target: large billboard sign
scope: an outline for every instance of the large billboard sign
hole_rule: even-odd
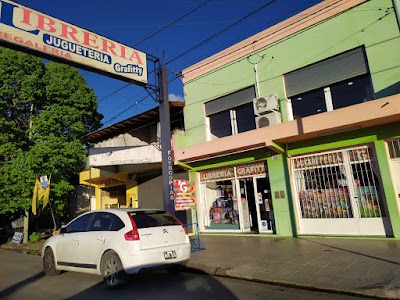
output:
[[[139,51],[96,34],[26,7],[8,0],[0,0],[0,43],[6,46],[18,49],[26,52],[30,52],[43,57],[62,62],[119,79],[141,85],[147,84],[147,62],[146,54]]]

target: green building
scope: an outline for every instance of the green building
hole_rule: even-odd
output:
[[[322,236],[363,236],[400,237],[399,204],[400,200],[400,46],[398,0],[326,0],[280,23],[242,41],[184,70],[183,75],[185,98],[185,134],[174,134],[173,141],[175,163],[187,169],[196,186],[196,209],[197,221],[201,232],[216,233],[247,233],[274,234],[282,236],[317,235]]]

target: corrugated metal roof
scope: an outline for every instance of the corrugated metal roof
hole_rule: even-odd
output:
[[[100,142],[105,140],[127,132],[131,130],[150,125],[159,122],[159,107],[157,107],[122,121],[83,136],[83,140],[87,142],[94,143]],[[174,102],[170,102],[170,115],[171,121],[180,117],[183,117],[183,108],[186,103],[176,101]]]

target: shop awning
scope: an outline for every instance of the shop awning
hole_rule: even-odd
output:
[[[324,136],[376,126],[396,122],[400,122],[400,93],[393,96],[382,98],[320,114],[298,119],[292,121],[279,124],[254,130],[183,148],[174,149],[174,159],[176,164],[209,159],[220,156],[249,150],[263,148],[268,148],[276,153],[283,153],[285,144],[308,140]]]

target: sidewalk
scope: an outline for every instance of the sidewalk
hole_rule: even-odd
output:
[[[257,235],[234,236],[202,235],[202,240],[206,250],[199,251],[193,253],[187,267],[205,272],[209,274],[305,288],[381,298],[400,299],[400,241],[379,239],[370,239],[366,240],[343,238],[287,238]]]

